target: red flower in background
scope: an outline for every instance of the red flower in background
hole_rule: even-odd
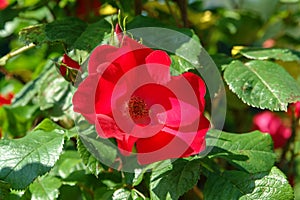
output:
[[[97,47],[91,54],[88,65],[88,76],[79,86],[73,97],[74,111],[82,114],[90,123],[95,125],[98,135],[104,138],[115,138],[118,144],[118,148],[123,155],[130,155],[135,144],[138,158],[139,164],[146,164],[166,159],[173,158],[185,157],[199,153],[205,148],[205,136],[210,125],[208,120],[203,115],[205,104],[204,96],[206,92],[205,84],[200,77],[188,72],[178,76],[171,76],[169,70],[171,61],[168,55],[163,51],[157,50],[153,50],[140,44],[133,40],[126,38],[120,48],[108,45],[102,45]]]
[[[101,2],[98,0],[77,0],[76,9],[76,14],[79,18],[84,19],[92,13],[95,15],[93,16],[99,16],[99,10],[101,6]]]
[[[9,94],[4,95],[0,94],[0,107],[4,105],[8,105],[11,104],[12,98],[13,100],[14,94],[11,92],[7,93]],[[0,127],[0,138],[2,138],[2,131]]]
[[[11,104],[11,100],[13,99],[14,95],[12,92],[7,93],[9,94],[3,95],[0,94],[0,106],[8,104]]]
[[[285,126],[282,121],[280,117],[270,111],[265,111],[256,115],[253,119],[254,129],[259,130],[262,132],[268,133],[271,135],[274,142],[274,148],[280,148],[284,146],[291,135],[291,130],[290,128]]]
[[[288,112],[291,116],[293,112],[295,116],[295,118],[300,118],[300,101],[299,101],[295,103],[294,103],[289,106]]]
[[[6,0],[0,0],[0,10],[4,10],[9,4],[10,3]]]

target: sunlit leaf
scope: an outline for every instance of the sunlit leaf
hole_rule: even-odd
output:
[[[263,109],[268,109],[276,111],[286,111],[288,103],[296,102],[300,100],[300,88],[296,81],[280,66],[278,64],[268,61],[263,61],[256,60],[245,63],[238,61],[234,61],[227,65],[225,69],[224,76],[225,80],[233,92],[246,103],[251,106]]]

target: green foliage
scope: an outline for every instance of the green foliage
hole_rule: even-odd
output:
[[[79,152],[83,162],[92,173],[96,176],[100,175],[99,174],[103,169],[101,165],[97,159],[89,152],[83,144],[80,139],[78,139],[77,146]]]
[[[64,135],[59,132],[55,130],[50,132],[46,132],[38,130],[29,133],[24,137],[19,139],[9,140],[4,139],[0,141],[0,145],[1,147],[0,152],[1,156],[0,163],[1,168],[0,171],[0,179],[5,181],[9,183],[13,189],[25,189],[33,180],[39,176],[44,174],[50,170],[54,165],[62,151]]]
[[[266,134],[256,131],[249,133],[237,134],[222,132],[211,129],[208,134],[207,144],[208,148],[213,148],[209,154],[210,158],[218,157],[226,159],[229,162],[240,169],[248,172],[253,173],[270,170],[274,164],[276,158],[273,152],[273,143],[270,135]]]
[[[45,25],[38,25],[23,29],[20,33],[20,39],[27,44],[32,43],[40,45],[44,43],[49,43],[51,44],[60,43],[64,45],[69,49],[75,49],[90,51],[93,49],[103,41],[107,34],[111,33],[111,25],[104,19],[94,23],[89,24],[77,18],[69,17],[70,18],[61,19]]]
[[[299,52],[294,51],[287,49],[278,49],[270,48],[272,49],[254,48],[245,48],[240,51],[240,54],[249,59],[266,60],[272,59],[286,61],[300,61],[300,56]]]
[[[201,171],[199,159],[187,160],[181,159],[176,161],[170,165],[161,169],[155,170],[152,172],[150,181],[150,191],[151,199],[177,199],[183,194],[194,186],[197,182],[199,178]]]
[[[112,165],[115,161],[117,155],[117,151],[114,147],[114,146],[109,140],[98,137],[97,133],[93,127],[88,128],[90,129],[81,130],[79,129],[80,140],[93,156],[107,165]],[[85,157],[83,157],[83,158],[85,162],[90,158]],[[81,156],[90,156],[87,154],[83,155],[81,151]],[[94,168],[92,171],[96,172]],[[88,162],[87,162],[87,163],[91,164]]]
[[[62,183],[61,183],[60,179],[54,177],[48,176],[44,176],[36,179],[34,183],[29,186],[29,189],[32,194],[31,199],[41,199],[48,200],[55,199],[57,198],[59,194],[59,190],[58,190],[61,186]]]
[[[258,108],[279,111],[286,111],[289,103],[295,102],[300,100],[300,88],[296,81],[280,66],[275,63],[267,61],[262,61],[257,60],[244,63],[240,61],[233,61],[225,67],[224,78],[228,85],[231,90],[235,93],[247,104]]]
[[[281,200],[285,199],[289,200],[294,199],[293,191],[287,180],[285,178],[284,174],[277,168],[274,166],[270,172],[264,172],[249,174],[245,172],[237,171],[225,171],[220,174],[216,173],[209,173],[207,182],[204,191],[205,198],[209,200],[212,199],[247,199],[247,200],[251,199],[255,200],[260,199],[276,199]],[[211,188],[218,188],[218,192],[217,192]]]

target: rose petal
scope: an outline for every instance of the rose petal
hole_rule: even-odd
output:
[[[115,122],[114,119],[106,115],[100,114],[95,115],[97,116],[96,129],[99,136],[103,138],[110,138],[123,139],[123,137],[125,133],[121,131]]]
[[[124,135],[122,140],[117,140],[118,146],[118,150],[119,148],[120,153],[126,156],[129,156],[131,153],[134,145],[137,139],[137,138],[131,136],[127,134],[125,135]]]
[[[99,45],[93,50],[90,56],[88,63],[88,70],[89,74],[97,73],[98,66],[106,62],[110,63],[115,59],[111,60],[112,59],[110,55],[111,55],[111,53],[115,52],[119,49],[115,47],[110,45]]]
[[[154,81],[159,84],[164,84],[171,80],[171,76],[170,73],[169,68],[171,64],[171,60],[169,56],[166,52],[160,50],[156,50],[149,54],[146,58],[146,60],[148,72]]]
[[[98,82],[99,77],[95,74],[93,75],[89,75],[85,80],[80,83],[76,92],[74,93],[72,101],[73,105],[73,109],[74,111],[82,114],[89,122],[89,123],[94,124],[95,122],[96,117],[95,112],[95,107],[92,105],[95,105],[95,99],[96,87],[92,87]]]
[[[164,129],[154,136],[149,138],[140,139],[136,141],[136,147],[138,152],[137,156],[139,163],[143,165],[151,163],[162,160],[174,158],[185,157],[196,154],[203,150],[205,147],[205,135],[208,129],[209,123],[204,117],[203,120],[199,120],[202,122],[200,129],[195,132],[185,133],[187,132],[179,132],[173,129],[165,127]]]

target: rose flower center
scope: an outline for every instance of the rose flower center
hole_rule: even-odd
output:
[[[128,105],[130,117],[131,116],[134,120],[143,118],[148,117],[149,113],[149,109],[148,109],[147,105],[143,99],[139,97],[133,96],[129,101]]]

